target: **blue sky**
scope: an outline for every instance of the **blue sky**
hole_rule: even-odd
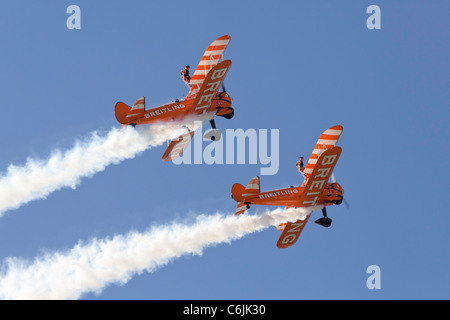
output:
[[[338,144],[343,150],[335,171],[351,206],[331,207],[328,212],[334,223],[329,230],[309,222],[296,245],[283,251],[275,246],[280,232],[273,227],[234,241],[205,249],[202,256],[186,255],[154,271],[135,275],[125,284],[110,284],[98,293],[85,293],[82,299],[449,299],[448,211],[445,200],[448,196],[449,80],[448,1],[288,1],[280,2],[258,1],[169,1],[165,2],[133,1],[94,2],[90,1],[19,1],[5,0],[0,3],[0,70],[2,125],[0,129],[0,173],[4,174],[10,164],[24,165],[27,158],[47,159],[54,150],[69,150],[77,139],[88,136],[93,131],[106,132],[117,125],[114,115],[114,104],[119,100],[131,104],[144,94],[149,108],[188,94],[178,75],[184,64],[196,65],[207,46],[219,36],[230,34],[232,39],[224,55],[234,63],[225,81],[227,90],[234,99],[235,116],[232,120],[216,119],[220,129],[279,129],[280,170],[276,175],[260,176],[263,191],[302,183],[294,165],[298,156],[309,157],[320,134],[333,125],[340,124],[345,128]],[[233,213],[237,205],[230,197],[231,186],[236,182],[245,184],[259,172],[261,165],[176,165],[160,161],[166,147],[162,146],[148,150],[81,181],[76,189],[65,188],[6,213],[0,220],[0,258],[20,257],[31,261],[44,252],[64,251],[93,237],[102,238],[194,217],[198,214]],[[366,8],[372,4],[381,7],[381,30],[368,30]],[[67,6],[77,4],[81,10],[81,30],[67,30]],[[381,272],[381,290],[369,290],[366,285],[369,265],[379,265]],[[255,206],[248,213],[255,214],[261,209]],[[313,219],[321,217],[320,212],[313,212]]]

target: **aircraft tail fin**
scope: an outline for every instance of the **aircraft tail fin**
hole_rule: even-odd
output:
[[[251,179],[249,183],[245,189],[242,195],[243,197],[247,197],[259,194],[260,192],[260,181],[259,176],[255,176],[255,177]]]
[[[245,187],[239,183],[235,183],[232,188],[232,197],[235,201],[239,202],[243,201],[245,197],[256,195],[260,193],[260,187],[259,176],[256,176],[250,180],[249,184]]]
[[[131,107],[126,104],[122,102],[118,102],[115,106],[115,115],[118,122],[122,124],[127,124],[129,121],[126,116],[131,109]]]
[[[137,100],[135,104],[131,107],[126,104],[122,102],[118,102],[115,107],[115,112],[116,118],[120,124],[127,124],[129,123],[136,118],[136,117],[141,116],[145,113],[145,97],[142,97]]]
[[[260,183],[259,178],[260,177],[256,176],[250,180],[249,184],[245,187],[239,183],[235,183],[232,188],[232,197],[235,201],[239,202],[235,214],[238,215],[244,213],[249,207],[245,201],[245,197],[250,197],[256,195],[260,193]]]
[[[244,198],[242,195],[245,189],[246,188],[242,185],[238,183],[235,183],[232,188],[232,193],[231,195],[234,200],[238,202],[241,202]]]

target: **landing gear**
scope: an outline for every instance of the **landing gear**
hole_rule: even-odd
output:
[[[221,139],[221,131],[217,129],[215,123],[214,119],[211,119],[210,122],[212,130],[206,133],[205,132],[204,139],[209,139],[213,141],[217,141]]]
[[[210,122],[211,128],[215,130],[216,130],[215,120],[213,119],[211,119]]]
[[[326,207],[323,207],[322,209],[323,217],[314,222],[322,226],[327,228],[331,226],[332,220],[332,219],[327,216]]]

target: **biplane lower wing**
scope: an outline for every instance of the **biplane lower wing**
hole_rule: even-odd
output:
[[[181,156],[184,151],[184,150],[191,140],[193,136],[195,133],[195,131],[190,131],[185,134],[181,135],[179,138],[172,140],[162,157],[162,160],[168,162],[166,161],[171,161]]]
[[[306,183],[304,190],[300,197],[300,207],[308,207],[315,206],[324,189],[326,186],[329,179],[338,160],[342,150],[340,147],[333,147],[322,152],[315,163],[314,169]],[[287,248],[293,245],[297,240],[310,216],[309,214],[305,220],[298,220],[295,222],[288,222],[285,227],[277,243],[278,248]]]

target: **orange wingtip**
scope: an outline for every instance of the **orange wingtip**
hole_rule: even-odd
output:
[[[336,125],[334,126],[329,128],[329,130],[341,130],[342,132],[343,128],[341,125]]]
[[[223,36],[218,38],[217,40],[229,40],[231,38],[230,35],[225,35]]]

